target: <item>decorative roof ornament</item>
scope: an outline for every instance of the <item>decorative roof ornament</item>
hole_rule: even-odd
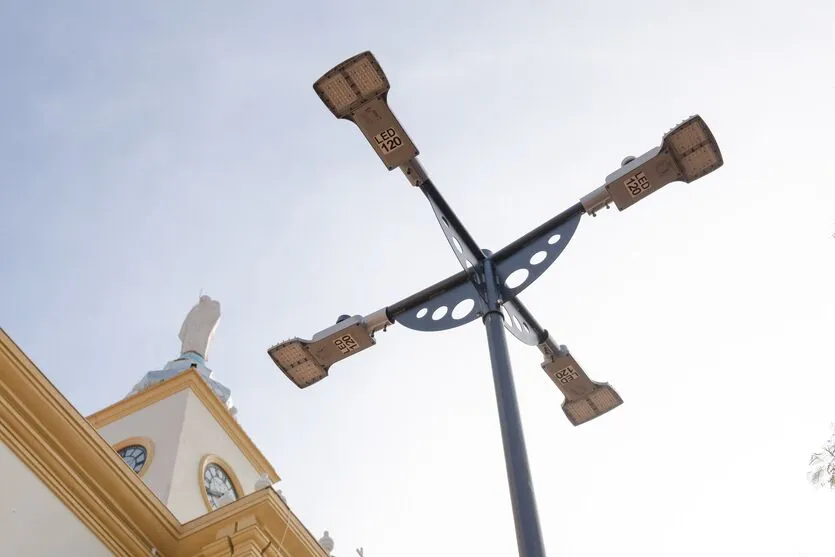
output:
[[[201,295],[199,301],[189,312],[178,335],[181,341],[181,352],[179,357],[168,362],[162,370],[150,371],[138,382],[127,396],[131,396],[191,369],[195,369],[210,387],[215,394],[225,405],[233,417],[237,420],[237,409],[231,399],[231,393],[230,389],[212,378],[213,372],[206,364],[208,351],[220,319],[220,303],[206,295]]]
[[[218,504],[217,508],[220,508],[226,505],[235,501],[236,499],[235,495],[230,491],[226,491],[218,500]]]
[[[329,532],[325,529],[323,536],[318,541],[319,545],[326,551],[328,555],[330,555],[335,545],[334,540],[329,536]]]
[[[272,486],[272,482],[269,477],[267,473],[262,473],[255,482],[254,487],[256,491],[271,487]]]

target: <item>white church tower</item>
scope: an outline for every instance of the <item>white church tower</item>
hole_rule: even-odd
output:
[[[237,422],[229,389],[214,379],[207,365],[209,348],[220,318],[220,304],[207,296],[201,296],[199,302],[188,314],[180,331],[181,353],[160,370],[147,372],[126,398],[86,418],[105,440],[110,443],[182,524],[242,497],[279,481],[277,473]]]

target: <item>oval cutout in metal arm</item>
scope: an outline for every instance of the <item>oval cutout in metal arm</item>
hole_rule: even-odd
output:
[[[517,297],[502,304],[502,307],[505,311],[507,315],[505,318],[505,327],[512,335],[525,344],[532,346],[536,346],[541,343],[543,338],[547,338],[547,333],[536,321]]]
[[[468,323],[483,315],[486,307],[482,294],[469,279],[468,275],[462,272],[449,278],[452,279],[459,276],[464,280],[457,281],[449,287],[432,292],[432,286],[424,291],[427,295],[416,294],[403,302],[389,308],[389,314],[397,323],[414,330],[431,332],[455,328]]]
[[[573,236],[585,211],[579,203],[523,236],[496,253],[493,258],[496,264],[497,274],[500,280],[499,287],[504,301],[512,299],[540,277],[561,254]]]

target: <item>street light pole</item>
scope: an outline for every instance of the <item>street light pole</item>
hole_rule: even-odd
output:
[[[724,162],[712,133],[701,118],[695,115],[665,134],[661,144],[638,157],[629,157],[598,187],[579,202],[494,253],[482,250],[430,179],[417,158],[420,153],[386,103],[390,84],[375,57],[366,51],[334,67],[314,84],[314,89],[335,117],[355,122],[388,170],[400,168],[412,186],[418,187],[430,203],[439,224],[463,270],[423,290],[368,315],[340,316],[336,323],[307,340],[296,337],[269,348],[268,353],[277,366],[301,389],[326,378],[332,365],[376,344],[374,334],[396,323],[419,331],[440,331],[458,327],[481,317],[486,329],[519,553],[520,557],[544,557],[544,549],[504,328],[522,342],[538,348],[543,356],[542,369],[566,397],[561,407],[571,423],[576,426],[605,414],[624,402],[612,386],[592,380],[565,346],[557,344],[521,301],[519,294],[539,278],[562,253],[584,215],[593,215],[613,203],[620,212],[674,181],[691,182],[719,168]]]
[[[492,258],[489,254],[484,263],[487,298],[487,311],[483,318],[486,330],[502,437],[508,482],[514,518],[519,555],[523,557],[545,557],[545,552],[530,471],[521,420],[504,329],[504,317],[500,310],[500,300]]]

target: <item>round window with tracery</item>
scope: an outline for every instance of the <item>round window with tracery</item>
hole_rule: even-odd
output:
[[[120,449],[118,453],[129,466],[138,474],[146,464],[148,456],[147,450],[143,445],[129,445]]]

